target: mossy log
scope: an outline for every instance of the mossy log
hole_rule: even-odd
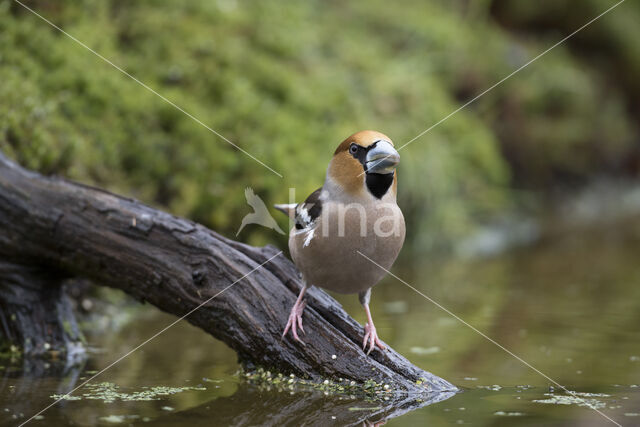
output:
[[[189,322],[229,345],[249,369],[257,366],[318,381],[336,378],[349,379],[361,384],[371,380],[397,391],[424,394],[457,391],[453,385],[415,366],[392,349],[366,356],[360,346],[364,330],[334,299],[320,289],[312,289],[308,294],[308,307],[305,312],[305,347],[280,335],[301,285],[295,266],[274,246],[252,247],[226,238],[194,222],[176,217],[128,198],[56,177],[47,177],[25,170],[0,154],[0,320],[9,326],[0,329],[5,338],[24,348],[27,356],[40,354],[51,349],[68,353],[79,345],[79,333],[61,287],[64,279],[77,278],[89,279],[97,284],[120,289],[137,299],[180,317],[186,314],[214,295],[219,295],[185,318]],[[16,302],[21,292],[29,296],[31,302]]]

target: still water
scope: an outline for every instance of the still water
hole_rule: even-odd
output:
[[[640,221],[635,220],[598,230],[576,230],[545,239],[533,247],[515,250],[492,258],[469,261],[435,260],[404,253],[395,273],[553,380],[580,394],[569,397],[549,380],[393,278],[386,278],[373,292],[372,307],[380,337],[419,366],[460,386],[464,391],[444,401],[387,420],[388,426],[443,425],[614,425],[606,416],[623,425],[640,425]],[[330,425],[354,418],[349,414],[374,412],[377,404],[345,396],[327,396],[320,392],[303,391],[295,393],[263,389],[243,383],[236,374],[239,368],[233,350],[183,321],[99,376],[93,386],[76,391],[77,400],[66,400],[52,407],[30,424],[34,426],[83,425]],[[0,419],[3,425],[17,425],[53,401],[51,396],[66,392],[173,321],[172,317],[143,305],[116,328],[95,321],[86,333],[91,347],[90,357],[81,367],[69,368],[43,363],[26,366],[6,358],[1,363]],[[362,324],[365,316],[355,297],[339,297],[342,304]],[[115,323],[122,313],[105,323]]]

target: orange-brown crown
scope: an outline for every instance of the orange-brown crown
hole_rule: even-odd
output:
[[[366,190],[364,169],[361,163],[349,153],[349,148],[353,142],[363,147],[367,147],[379,140],[383,140],[387,141],[393,145],[392,140],[384,134],[373,130],[365,130],[354,133],[343,141],[334,152],[334,156],[329,165],[328,171],[328,175],[335,182],[341,186],[344,191],[354,196],[365,194]],[[395,194],[397,184],[395,177],[392,190]]]
[[[386,135],[376,131],[370,130],[365,130],[354,133],[343,141],[337,148],[334,153],[334,156],[340,152],[348,150],[350,145],[354,142],[361,146],[366,147],[378,140],[385,140],[389,142],[393,145],[392,140]]]

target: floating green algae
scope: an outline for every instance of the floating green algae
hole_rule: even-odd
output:
[[[576,392],[569,395],[556,395],[552,393],[545,393],[545,395],[549,397],[546,399],[532,400],[536,403],[563,405],[574,405],[591,408],[592,409],[603,409],[607,404],[595,398],[598,397],[609,397],[609,395],[600,393],[582,393]]]
[[[84,399],[91,400],[101,400],[105,403],[111,403],[115,401],[145,401],[158,400],[164,397],[190,390],[199,391],[203,391],[207,388],[199,386],[195,387],[194,386],[172,387],[164,386],[142,387],[142,390],[130,392],[123,391],[115,384],[108,382],[101,382],[103,383],[88,384],[85,392],[80,395],[56,394],[49,396],[53,399],[60,400],[80,400]]]
[[[301,391],[318,391],[322,392],[326,395],[340,395],[364,397],[365,399],[378,400],[388,400],[394,392],[389,384],[379,383],[373,380],[368,380],[363,383],[358,383],[352,380],[343,378],[331,379],[326,379],[322,382],[318,382],[298,377],[293,374],[287,376],[280,373],[275,374],[270,371],[263,368],[259,368],[255,370],[240,372],[240,377],[251,384],[267,391],[271,390],[292,392]]]
[[[487,385],[489,386],[483,385],[477,386],[477,388],[482,389],[484,389],[492,391],[500,391],[502,388],[502,386],[495,384],[493,385]]]
[[[493,414],[497,416],[513,417],[520,416],[524,416],[525,414],[521,412],[505,411],[498,411]]]

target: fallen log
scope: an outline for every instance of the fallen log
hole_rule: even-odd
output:
[[[65,353],[76,351],[81,345],[79,333],[62,288],[65,278],[84,278],[101,285],[120,289],[137,299],[180,317],[188,314],[186,320],[224,342],[237,352],[240,361],[249,368],[261,367],[317,381],[342,378],[361,384],[373,381],[397,391],[413,393],[457,391],[450,383],[413,365],[392,349],[366,356],[360,346],[363,328],[349,316],[335,300],[323,291],[315,288],[308,293],[308,307],[305,313],[306,346],[289,339],[281,339],[282,330],[301,285],[295,266],[274,246],[252,247],[226,238],[203,226],[106,191],[55,177],[47,177],[25,170],[0,154],[0,317],[2,337],[24,349],[26,356],[42,354],[52,349]],[[191,312],[209,298],[205,305]]]

